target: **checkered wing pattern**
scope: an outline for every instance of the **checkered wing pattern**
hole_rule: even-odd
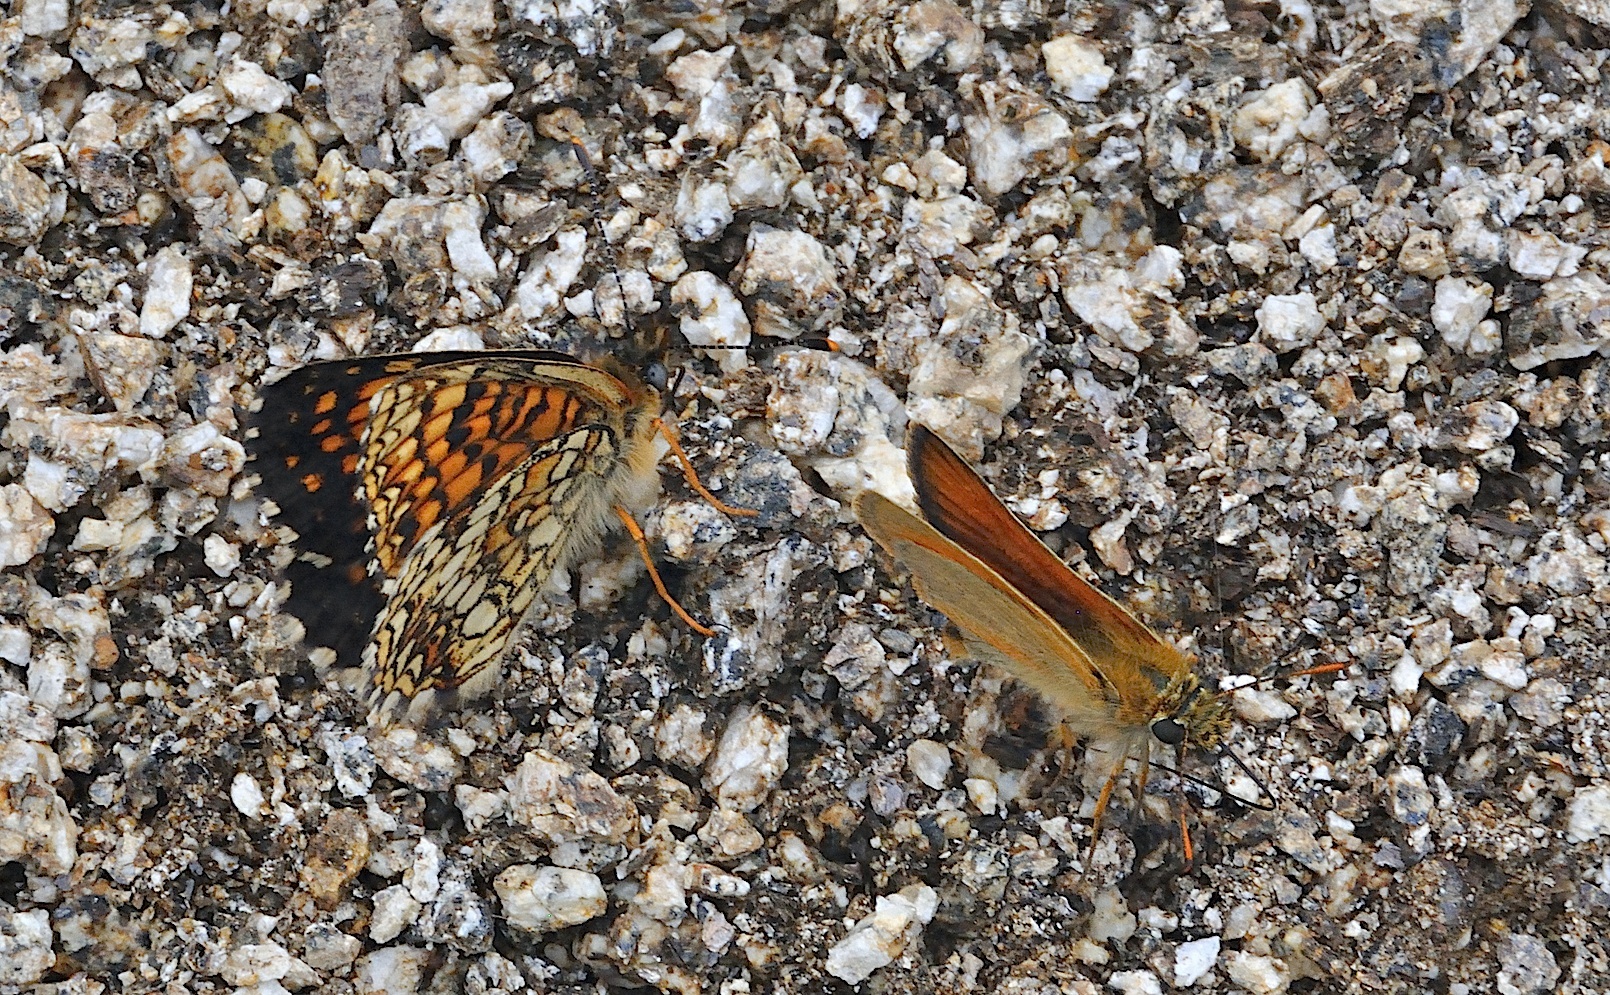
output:
[[[370,701],[383,713],[428,711],[444,697],[473,697],[494,682],[501,653],[548,575],[595,542],[616,502],[654,476],[652,456],[645,458],[658,398],[651,389],[557,353],[522,351],[372,357],[306,366],[262,390],[263,403],[254,420],[256,458],[263,464],[260,491],[280,506],[280,522],[297,532],[298,555],[288,571],[293,590],[286,607],[305,622],[311,642],[330,646],[342,666],[361,664]]]
[[[494,482],[447,528],[431,527],[402,564],[365,656],[371,706],[388,715],[427,691],[436,696],[473,697],[491,688],[505,647],[547,577],[579,547],[592,545],[610,512],[606,486],[618,452],[618,442],[608,430],[588,426],[539,445],[524,461]]]

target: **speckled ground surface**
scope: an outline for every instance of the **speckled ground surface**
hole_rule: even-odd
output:
[[[16,0],[0,25],[0,992],[826,992],[1601,992],[1610,989],[1610,577],[1610,144],[1610,11],[1597,2],[1132,3],[488,0],[152,4]],[[721,634],[704,641],[671,618],[619,540],[546,599],[493,695],[427,731],[368,728],[360,700],[316,672],[274,581],[287,556],[251,493],[240,415],[264,381],[316,357],[481,345],[615,353],[677,384],[673,406],[701,473],[758,518],[727,519],[669,471],[646,525],[672,589]],[[943,624],[852,522],[848,501],[865,486],[900,496],[906,420],[933,426],[1078,570],[1200,655],[1207,680],[1341,662],[1345,672],[1237,693],[1235,747],[1279,799],[1260,812],[1190,789],[1197,865],[1183,868],[1166,774],[1139,804],[1126,787],[1093,853],[1089,823],[1104,759],[1057,751],[1053,717],[1023,690],[945,650]],[[827,336],[840,352],[788,347]]]

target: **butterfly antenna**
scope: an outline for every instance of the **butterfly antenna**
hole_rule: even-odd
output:
[[[1256,687],[1282,680],[1293,680],[1306,676],[1338,672],[1346,669],[1348,665],[1343,662],[1332,662],[1289,672],[1270,674],[1256,679],[1251,682],[1215,692],[1215,697],[1225,697],[1239,690]]]
[[[1267,805],[1255,803],[1232,794],[1238,801],[1263,811],[1273,811],[1277,806],[1278,800],[1267,783],[1255,773],[1229,744],[1224,744],[1217,755],[1228,756],[1241,772],[1251,779],[1263,795],[1270,799]]]
[[[1233,794],[1222,781],[1217,783],[1188,773],[1178,767],[1174,767],[1155,761],[1151,761],[1152,765],[1165,772],[1224,796],[1234,799],[1237,803],[1263,811],[1271,811],[1276,807],[1272,804],[1261,803]],[[1234,762],[1253,779],[1264,793],[1272,798],[1272,794],[1231,750],[1230,755]],[[1220,752],[1212,755],[1219,756]]]

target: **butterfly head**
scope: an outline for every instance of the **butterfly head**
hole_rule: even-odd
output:
[[[1212,751],[1224,740],[1230,723],[1230,717],[1221,698],[1205,691],[1195,671],[1186,671],[1170,683],[1158,697],[1149,728],[1153,736],[1164,745]]]

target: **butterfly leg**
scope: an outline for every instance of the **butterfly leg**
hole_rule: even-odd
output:
[[[1078,739],[1064,722],[1058,722],[1048,741],[1048,748],[1056,754],[1056,769],[1042,792],[1042,797],[1048,796],[1058,789],[1068,774],[1073,762],[1072,749]]]
[[[752,517],[760,514],[756,510],[736,507],[726,503],[718,498],[704,486],[669,422],[663,418],[656,418],[657,427],[666,440],[681,466],[684,477],[690,487],[719,511],[730,516],[745,517]]]
[[[655,566],[644,533],[631,514],[623,507],[616,505],[614,509],[629,535],[637,546],[652,582],[658,594],[681,619],[694,631],[707,638],[712,637],[716,634],[714,630],[694,619],[669,592]]]
[[[1183,782],[1179,782],[1174,798],[1174,808],[1180,831],[1184,865],[1187,872],[1194,864],[1194,848],[1189,829],[1189,805]],[[1177,770],[1183,770],[1184,756],[1182,751],[1176,748],[1175,753],[1175,765]]]
[[[1120,757],[1098,795],[1091,826],[1092,838],[1088,859],[1093,858],[1093,854],[1100,837],[1101,825],[1105,812],[1117,783],[1131,755],[1126,751]]]

